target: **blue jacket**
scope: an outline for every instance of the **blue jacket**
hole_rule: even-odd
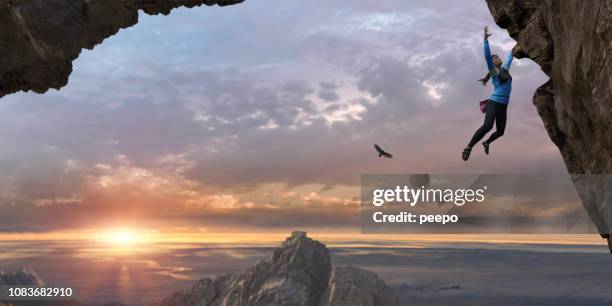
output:
[[[500,84],[491,56],[491,53],[488,41],[485,39],[484,46],[484,54],[489,71],[491,75],[491,79],[494,87],[493,93],[489,99],[495,102],[505,104],[509,104],[510,95],[512,87],[512,78],[503,84]],[[502,67],[509,71],[513,58],[512,52],[510,52],[505,63],[503,63]]]

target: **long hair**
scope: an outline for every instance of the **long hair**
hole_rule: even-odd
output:
[[[491,77],[490,72],[487,72],[485,76],[481,79],[479,80],[482,84],[484,87],[487,84]],[[496,54],[493,54],[491,57],[500,57]]]

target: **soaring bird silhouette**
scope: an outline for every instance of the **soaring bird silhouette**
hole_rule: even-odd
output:
[[[393,158],[393,155],[386,152],[379,146],[376,144],[374,144],[374,148],[375,148],[379,155],[378,156],[380,157]]]

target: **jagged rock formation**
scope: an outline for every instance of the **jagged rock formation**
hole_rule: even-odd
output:
[[[13,286],[24,285],[29,286],[44,287],[45,284],[41,277],[33,270],[25,267],[21,267],[17,272],[13,273],[7,272],[0,270],[0,286]]]
[[[67,84],[69,75],[72,71],[72,63],[84,48],[91,49],[106,38],[115,34],[121,29],[133,26],[138,22],[138,11],[142,10],[149,14],[168,14],[174,8],[182,6],[191,7],[202,5],[227,5],[239,3],[244,0],[43,0],[0,0],[0,97],[12,93],[31,90],[40,94],[51,88],[59,89]]]
[[[196,282],[191,289],[174,294],[160,303],[160,306],[269,306],[275,305],[308,306],[388,306],[399,305],[390,288],[373,273],[356,268],[332,268],[329,252],[323,244],[307,237],[305,232],[294,232],[282,245],[274,250],[270,261],[261,261],[254,266],[238,273],[224,275],[214,279],[205,278]]]
[[[32,269],[23,267],[21,267],[17,272],[13,273],[7,272],[0,270],[0,292],[8,286],[24,286],[45,287],[46,285],[42,278]],[[0,299],[0,306],[6,305],[7,306],[83,306],[85,305],[76,300],[72,299],[61,300],[33,301],[34,300],[27,301],[23,300],[19,301],[5,301]]]
[[[527,57],[539,64],[550,80],[536,91],[533,100],[549,135],[560,151],[585,208],[602,236],[607,239],[612,252],[612,243],[609,239],[612,225],[612,161],[612,78],[612,0],[562,0],[486,0],[497,25],[506,29],[517,42],[514,52],[517,58]]]

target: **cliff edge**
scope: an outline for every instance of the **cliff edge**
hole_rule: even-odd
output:
[[[121,29],[133,26],[138,22],[138,14],[140,10],[148,14],[169,14],[172,9],[183,6],[190,7],[205,5],[217,5],[222,6],[240,3],[244,0],[43,0],[0,0],[0,97],[20,91],[33,91],[37,93],[45,93],[49,88],[59,89],[65,86],[72,71],[72,63],[78,56],[82,49],[92,49],[106,38],[115,34]]]
[[[534,93],[533,101],[551,139],[559,149],[585,208],[602,236],[608,239],[608,244],[612,253],[610,237],[612,222],[612,132],[612,51],[612,0],[591,0],[587,1],[573,0],[562,1],[550,0],[487,0],[488,6],[497,24],[508,31],[517,42],[514,53],[517,58],[531,58],[551,78]]]

